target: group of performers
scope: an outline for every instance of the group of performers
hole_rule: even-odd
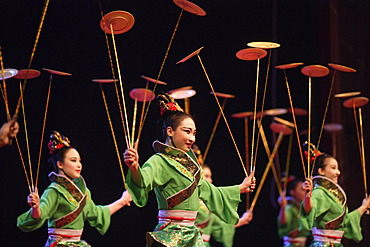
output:
[[[239,185],[219,187],[213,185],[211,168],[206,165],[202,167],[192,149],[197,132],[195,123],[191,115],[186,113],[169,94],[159,94],[157,98],[160,108],[159,128],[163,139],[152,142],[155,154],[140,166],[137,143],[123,152],[124,161],[129,169],[126,180],[127,189],[117,201],[105,206],[97,206],[94,202],[84,180],[81,175],[82,167],[80,155],[76,149],[72,147],[68,138],[57,132],[51,134],[48,146],[50,153],[49,163],[55,170],[48,175],[51,183],[39,198],[37,188],[33,188],[27,199],[30,209],[18,217],[17,225],[23,231],[27,232],[39,229],[47,220],[49,236],[45,246],[91,246],[81,239],[85,220],[102,234],[108,230],[111,215],[125,206],[129,206],[132,200],[138,207],[144,207],[148,202],[148,193],[154,190],[158,207],[158,223],[154,230],[146,233],[147,246],[208,246],[211,237],[225,246],[233,246],[235,228],[249,223],[253,217],[253,211],[247,211],[239,218],[237,211],[238,205],[241,201],[240,194],[253,191],[257,185],[253,170]],[[349,213],[346,204],[346,194],[337,182],[340,174],[338,163],[335,157],[316,151],[314,177],[301,181],[289,176],[287,194],[280,195],[278,202],[281,208],[277,220],[279,236],[283,239],[283,246],[307,246],[307,236],[312,234],[313,240],[310,246],[342,246],[341,241],[342,237],[362,241],[360,218],[370,207],[370,197],[365,198],[360,207]],[[11,139],[18,133],[18,123],[8,122],[0,129],[11,129],[6,136]]]

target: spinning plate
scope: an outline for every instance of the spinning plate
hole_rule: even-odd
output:
[[[182,63],[186,61],[196,55],[200,53],[200,51],[205,47],[202,47],[200,48],[187,56],[179,61],[175,63],[177,64]]]
[[[0,70],[0,80],[11,78],[17,75],[18,74],[18,70],[9,68],[8,69]]]
[[[330,71],[327,67],[320,65],[310,65],[302,68],[301,71],[304,75],[312,77],[323,77],[329,74],[330,72]]]
[[[94,79],[91,81],[99,83],[111,83],[119,81],[116,79]]]
[[[106,33],[112,34],[110,25],[111,26],[112,24],[113,33],[115,34],[119,34],[124,33],[128,31],[133,27],[135,20],[133,16],[129,12],[123,11],[113,11],[103,16],[100,22],[100,26],[102,30]]]
[[[277,108],[273,109],[265,110],[264,113],[266,115],[273,116],[282,115],[288,112],[288,110],[284,108]]]
[[[191,2],[186,0],[173,0],[174,3],[181,8],[190,13],[200,16],[205,16],[206,14],[206,13],[202,8]]]
[[[132,89],[129,94],[131,98],[140,102],[147,102],[152,100],[156,97],[154,92],[151,90],[143,88],[135,88],[137,89]]]
[[[32,69],[21,69],[23,70],[19,70],[17,75],[14,76],[14,78],[21,79],[32,79],[38,77],[41,73],[40,71]]]
[[[189,98],[195,95],[196,93],[196,91],[192,89],[184,89],[180,90],[177,90],[171,93],[170,93],[173,98],[176,99],[184,99]]]
[[[280,44],[272,42],[251,42],[247,44],[249,47],[265,49],[269,49],[276,48],[280,47]]]
[[[50,73],[51,74],[66,76],[71,76],[72,74],[64,72],[53,70],[45,68],[41,68],[44,70]]]
[[[366,97],[354,97],[349,99],[348,99],[343,102],[343,106],[347,108],[356,108],[361,107],[365,105],[369,102],[369,99]]]
[[[163,85],[167,85],[167,83],[162,81],[157,80],[152,78],[141,75],[141,78],[145,79],[146,81],[154,83]]]
[[[241,50],[236,53],[236,57],[237,57],[242,60],[252,61],[253,60],[257,60],[262,58],[266,56],[267,55],[267,51],[264,50],[259,48],[247,48],[242,50]]]
[[[353,91],[355,92],[350,92],[340,93],[335,95],[336,98],[343,98],[356,96],[361,94],[361,92],[359,91]]]
[[[304,64],[305,63],[297,62],[299,63],[294,63],[286,64],[275,66],[275,68],[282,69],[288,69],[295,68]]]
[[[216,96],[222,98],[235,98],[235,95],[228,94],[224,93],[216,92],[215,93]],[[213,92],[210,92],[210,94],[214,94]]]
[[[328,65],[334,69],[339,70],[337,71],[348,72],[357,72],[356,69],[355,69],[345,66],[337,64],[329,63]]]
[[[328,123],[324,125],[324,130],[328,131],[329,132],[337,132],[343,129],[343,126],[341,124],[337,123]]]
[[[280,134],[281,132],[285,135],[290,135],[292,133],[292,129],[289,127],[283,124],[277,123],[275,122],[270,124],[270,129],[275,133],[276,133]]]

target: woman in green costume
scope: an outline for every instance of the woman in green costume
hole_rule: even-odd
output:
[[[200,200],[200,206],[195,223],[197,227],[201,230],[202,234],[203,241],[205,242],[205,246],[209,247],[211,246],[210,241],[211,237],[216,241],[223,244],[224,247],[232,247],[233,245],[236,228],[250,223],[253,218],[253,211],[249,210],[243,214],[236,225],[231,224],[227,224],[214,214],[210,212],[202,200]],[[202,167],[204,176],[204,179],[210,183],[213,183],[212,172],[209,166],[203,163]]]
[[[111,215],[126,205],[130,206],[131,196],[126,190],[123,194],[121,198],[107,206],[101,206],[95,205],[91,197],[91,193],[87,187],[84,180],[80,174],[82,169],[81,159],[77,150],[71,147],[67,138],[54,131],[50,137],[50,141],[48,145],[51,155],[49,162],[54,168],[55,172],[51,172],[49,176],[51,183],[40,198],[37,189],[28,196],[28,203],[31,207],[31,209],[18,217],[17,225],[22,231],[29,232],[40,228],[46,220],[48,223],[48,233],[49,237],[44,247],[54,246],[63,247],[69,246],[80,247],[90,246],[88,243],[80,239],[83,231],[85,219],[102,234],[106,232],[110,224],[110,219]]]
[[[312,157],[316,157],[314,175],[313,179],[307,178],[303,185],[305,191],[305,197],[301,207],[301,230],[312,230],[312,234],[314,239],[310,246],[319,247],[326,247],[333,246],[337,247],[342,246],[341,241],[342,237],[352,239],[357,242],[362,240],[362,236],[360,222],[361,217],[370,207],[370,196],[364,199],[361,206],[355,210],[349,213],[346,204],[346,195],[342,188],[338,185],[338,179],[340,172],[337,160],[333,157],[329,155],[321,153],[314,149]]]
[[[255,187],[255,180],[252,173],[239,185],[224,187],[217,187],[204,180],[201,168],[191,148],[195,141],[196,129],[194,121],[191,116],[184,112],[169,94],[160,94],[158,98],[161,114],[159,125],[164,137],[164,143],[156,141],[152,144],[156,153],[144,163],[143,167],[139,167],[139,156],[135,147],[127,149],[124,154],[124,159],[130,170],[127,176],[127,185],[134,201],[137,206],[142,207],[146,205],[148,200],[148,194],[151,190],[155,191],[159,211],[158,216],[158,223],[153,232],[147,232],[147,246],[184,246],[193,247],[204,246],[200,231],[194,224],[199,206],[199,199],[202,199],[210,211],[214,213],[227,223],[235,225],[238,221],[237,207],[240,201],[240,193],[248,192]]]
[[[295,177],[290,175],[287,179],[288,179],[287,190],[288,196],[282,195],[279,197],[278,202],[280,206],[279,214],[277,220],[278,230],[278,234],[283,240],[283,247],[304,247],[306,243],[307,239],[307,231],[299,231],[299,222],[300,214],[299,216],[300,205],[303,200],[305,195],[305,191],[302,186],[303,182]]]

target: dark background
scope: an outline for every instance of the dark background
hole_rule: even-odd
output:
[[[230,117],[234,113],[253,110],[256,75],[256,61],[242,61],[235,56],[236,52],[247,47],[249,41],[273,41],[282,45],[273,51],[265,109],[290,107],[282,71],[274,69],[274,65],[302,62],[306,65],[336,63],[357,69],[357,73],[336,73],[333,93],[361,90],[363,96],[369,96],[369,43],[370,1],[353,0],[331,1],[256,0],[240,1],[198,1],[193,1],[208,13],[203,17],[184,12],[160,79],[169,85],[157,87],[156,92],[167,91],[185,86],[192,86],[198,93],[190,99],[191,112],[197,119],[197,145],[204,151],[217,115],[218,109],[203,71],[196,57],[180,65],[174,63],[204,45],[200,54],[215,91],[236,95],[226,105],[225,112],[241,153],[244,158],[244,121]],[[119,198],[123,189],[122,179],[99,87],[92,79],[112,77],[104,35],[99,25],[101,18],[98,1],[51,1],[31,68],[42,71],[40,77],[28,81],[24,98],[31,160],[33,169],[37,166],[42,124],[49,79],[49,75],[42,67],[71,73],[73,76],[54,76],[44,141],[38,190],[43,191],[49,183],[47,175],[51,170],[46,161],[48,156],[46,145],[50,130],[57,130],[68,137],[80,153],[84,165],[83,175],[97,204],[107,204]],[[103,14],[117,10],[129,11],[135,18],[135,25],[128,32],[115,36],[123,78],[129,118],[132,119],[133,101],[127,96],[131,89],[146,86],[140,75],[156,78],[181,9],[171,1],[111,1],[102,1]],[[0,150],[1,178],[0,234],[2,246],[42,246],[47,239],[46,226],[32,233],[22,233],[16,226],[16,217],[29,208],[26,202],[28,188],[18,152],[14,144]],[[5,68],[26,69],[42,12],[43,1],[2,1],[0,20],[0,42]],[[342,174],[340,181],[347,193],[349,210],[353,210],[360,205],[365,194],[352,110],[342,107],[342,99],[332,98],[327,121],[343,124],[343,130],[337,133],[337,154]],[[124,208],[112,217],[112,223],[107,234],[103,236],[86,224],[83,238],[95,246],[145,246],[145,231],[152,230],[156,223],[156,204],[154,194],[145,209],[134,206]],[[253,223],[236,230],[235,246],[279,246],[281,242],[276,233],[277,194],[269,175],[255,209]],[[215,185],[228,185],[240,183],[243,178],[243,171],[225,124],[221,119],[206,162],[212,166]],[[312,102],[313,142],[316,143],[333,72],[329,76],[312,79]],[[307,109],[308,95],[308,78],[297,69],[287,70],[294,106]],[[151,143],[156,137],[157,108],[153,103],[146,120],[139,148],[141,163],[152,155]],[[104,85],[120,152],[124,151],[125,145],[116,104],[113,85]],[[13,112],[19,95],[19,81],[13,78],[6,80],[11,113]],[[362,218],[364,239],[359,245],[347,240],[345,246],[370,246],[369,215]],[[297,177],[303,177],[297,146],[295,139],[290,169]],[[259,149],[256,178],[260,178],[267,161],[262,145]],[[332,153],[331,133],[324,132],[320,147],[323,152]],[[369,149],[368,106],[363,107],[365,149]],[[274,137],[269,129],[272,117],[264,117],[263,124],[272,150]],[[25,163],[29,164],[26,152],[25,132],[22,128],[18,136]],[[288,142],[286,137],[280,149],[278,162],[284,166]],[[268,57],[261,60],[260,73],[261,90],[265,80]],[[298,117],[298,129],[307,129],[307,117]],[[0,120],[5,123],[6,113],[3,101],[0,105]],[[238,209],[241,215],[246,209],[245,196]],[[290,121],[290,114],[280,116]],[[303,134],[302,142],[307,139]]]

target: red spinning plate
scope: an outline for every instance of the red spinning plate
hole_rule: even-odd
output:
[[[348,99],[343,102],[343,106],[347,108],[354,108],[361,107],[367,104],[369,100],[367,97],[355,97]]]
[[[190,13],[200,16],[205,16],[206,14],[206,12],[200,7],[193,3],[186,0],[173,0],[174,3],[181,8]]]
[[[304,75],[312,77],[323,77],[329,74],[330,72],[330,71],[327,67],[320,65],[310,65],[302,68],[301,71]]]
[[[280,44],[272,42],[251,42],[247,44],[249,47],[265,49],[271,49],[280,47]]]
[[[214,92],[210,92],[210,94],[214,94],[218,97],[225,98],[235,98],[235,95],[223,93],[218,92],[212,93]]]
[[[304,64],[304,63],[299,62],[297,63],[293,63],[281,65],[275,66],[275,68],[282,69],[288,69],[295,68]]]
[[[196,93],[196,91],[192,89],[187,89],[183,90],[177,90],[172,93],[171,92],[171,96],[175,99],[184,99],[189,98],[195,95]]]
[[[282,115],[288,112],[288,110],[284,108],[277,108],[273,109],[265,110],[264,113],[266,115],[273,116]]]
[[[284,124],[286,126],[288,126],[294,128],[295,125],[293,125],[295,124],[284,119],[278,117],[274,117],[274,120],[279,123]]]
[[[135,88],[137,89],[132,89],[129,94],[131,98],[140,102],[147,102],[152,100],[155,98],[155,94],[152,90],[143,88]]]
[[[352,92],[348,92],[336,94],[335,97],[340,98],[351,97],[356,96],[361,94],[361,92],[359,91],[356,91]]]
[[[21,79],[32,79],[38,77],[41,73],[40,71],[32,69],[21,69],[23,70],[19,70],[17,75],[14,76],[14,78]]]
[[[285,135],[290,135],[292,133],[292,129],[289,127],[283,124],[277,123],[276,124],[275,122],[270,124],[270,129],[275,133],[276,133],[280,134],[281,132]]]
[[[339,131],[343,129],[343,126],[341,124],[337,123],[328,123],[324,125],[324,130],[328,131],[329,132],[335,132]]]
[[[232,117],[235,118],[249,118],[253,119],[253,115],[254,116],[253,112],[249,111],[245,112],[236,113],[232,114]],[[258,119],[262,116],[263,118],[264,114],[263,112],[257,112],[256,114],[256,118]]]
[[[300,108],[294,108],[294,112],[296,116],[306,116],[307,114],[307,110]],[[289,113],[292,113],[292,109],[290,107],[288,110]]]
[[[9,68],[8,69],[0,70],[0,80],[11,78],[17,75],[18,74],[18,70]]]
[[[200,53],[200,51],[205,47],[202,47],[200,48],[187,56],[179,61],[175,63],[177,64],[182,63],[186,61],[196,55]]]
[[[236,53],[236,57],[242,60],[249,60],[247,61],[257,60],[262,58],[266,56],[267,55],[267,51],[264,50],[259,48],[248,48],[241,50]]]
[[[111,30],[110,25],[112,25],[113,33],[116,34],[120,34],[128,31],[133,27],[135,20],[133,16],[129,12],[125,11],[113,11],[103,16],[100,22],[100,26],[102,30],[106,33],[112,34]]]
[[[167,83],[162,81],[157,80],[152,78],[141,75],[141,78],[145,79],[146,81],[151,82],[156,84],[167,85]]]
[[[329,63],[328,65],[334,69],[339,70],[337,71],[348,72],[357,72],[356,69],[355,69],[345,66],[337,64]]]
[[[119,81],[116,79],[94,79],[91,81],[95,82],[100,83],[113,83]]]
[[[53,74],[65,76],[71,76],[72,74],[64,72],[53,70],[45,68],[41,68],[44,70],[50,73],[51,74]]]

